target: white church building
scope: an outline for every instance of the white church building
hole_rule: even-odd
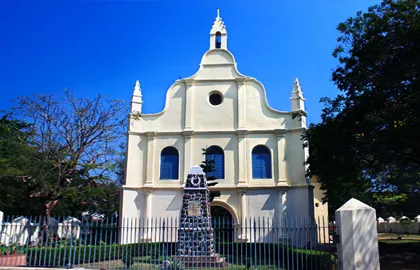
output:
[[[316,183],[312,183],[306,176],[304,163],[307,156],[301,137],[306,127],[306,119],[304,115],[293,117],[296,113],[305,112],[305,101],[298,79],[295,80],[291,94],[291,111],[277,111],[268,105],[264,85],[256,79],[239,73],[233,54],[228,49],[228,37],[226,27],[218,14],[210,31],[209,49],[202,57],[198,71],[190,77],[175,81],[167,91],[165,107],[161,112],[153,114],[142,114],[143,95],[139,82],[135,84],[131,105],[132,116],[129,123],[126,174],[126,181],[121,193],[121,218],[179,217],[182,204],[183,184],[191,167],[203,161],[202,149],[208,147],[209,151],[207,158],[215,160],[215,171],[211,173],[218,178],[218,184],[210,189],[220,191],[221,195],[212,202],[212,208],[224,209],[237,222],[249,217],[269,217],[274,219],[285,217],[314,217],[327,214],[327,206],[320,203],[322,195]],[[147,102],[147,90],[145,90],[145,102]]]

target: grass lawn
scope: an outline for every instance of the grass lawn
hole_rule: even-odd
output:
[[[378,236],[380,240],[379,239],[379,243],[380,265],[382,270],[416,270],[420,269],[420,235],[402,235],[402,239],[398,239],[398,236],[395,234],[388,234],[386,235]]]
[[[399,238],[400,237],[401,239],[418,240],[420,241],[420,234],[405,234],[387,233],[378,233],[378,237],[379,241],[386,240],[395,240]]]

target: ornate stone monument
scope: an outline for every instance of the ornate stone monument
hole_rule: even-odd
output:
[[[182,207],[180,221],[180,226],[178,230],[178,243],[177,256],[179,260],[182,260],[186,267],[223,267],[228,266],[224,258],[220,258],[219,254],[215,254],[214,243],[214,231],[212,227],[209,197],[209,191],[205,174],[198,165],[192,167],[188,175],[185,183]]]

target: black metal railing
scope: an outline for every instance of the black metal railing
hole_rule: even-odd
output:
[[[6,217],[1,224],[0,232],[0,266],[63,267],[69,268],[76,267],[101,269],[229,269],[336,269],[337,261],[334,240],[334,225],[321,218],[317,220],[305,218],[281,218],[276,219],[261,217],[244,219],[240,221],[224,218],[212,218],[212,228],[201,228],[199,224],[192,224],[190,231],[207,230],[211,237],[205,239],[212,239],[210,245],[202,245],[203,238],[189,239],[196,250],[182,248],[187,254],[180,254],[179,228],[179,220],[174,218],[126,219],[83,218],[79,220],[74,218],[50,218],[47,222],[45,218]],[[197,249],[210,247],[212,251],[199,253],[207,256],[198,255]]]

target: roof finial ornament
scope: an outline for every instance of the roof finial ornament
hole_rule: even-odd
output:
[[[217,18],[215,19],[220,19],[220,10],[221,9],[217,8]]]
[[[142,109],[142,102],[143,104],[141,89],[139,80],[136,80],[135,84],[131,101],[131,112],[136,114],[137,116],[135,117],[139,117],[141,115]]]
[[[133,96],[140,96],[140,97],[142,96],[141,91],[139,80],[136,80],[133,93]]]
[[[293,92],[302,92],[301,89],[301,88],[298,78],[296,78],[294,82]]]

